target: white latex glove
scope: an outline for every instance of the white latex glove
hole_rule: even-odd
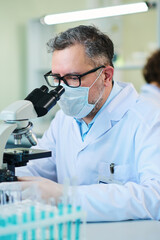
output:
[[[18,180],[21,184],[23,190],[24,190],[32,186],[32,185],[36,185],[36,187],[37,187],[42,199],[44,200],[48,200],[52,198],[54,198],[57,203],[58,201],[63,194],[63,185],[57,183],[48,179],[40,177],[26,176],[28,177],[18,177]]]

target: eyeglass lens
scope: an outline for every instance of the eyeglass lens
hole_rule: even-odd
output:
[[[56,86],[60,84],[60,81],[64,82],[66,84],[71,87],[76,87],[80,86],[80,82],[79,77],[78,77],[74,75],[67,75],[64,77],[53,76],[55,75],[51,76],[47,76],[47,80],[49,85],[52,86]]]

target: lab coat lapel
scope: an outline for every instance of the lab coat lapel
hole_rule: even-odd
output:
[[[110,130],[125,114],[135,103],[137,100],[138,95],[136,91],[133,87],[132,84],[120,83],[118,83],[124,87],[122,91],[106,106],[97,118],[94,123],[87,135],[84,142],[82,142],[82,148],[85,148],[89,143],[93,142],[103,134]]]

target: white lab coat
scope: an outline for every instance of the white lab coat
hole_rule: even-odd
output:
[[[150,84],[146,84],[142,86],[141,91],[141,95],[143,99],[144,97],[144,99],[149,101],[154,104],[158,105],[160,109],[160,88],[154,85]]]
[[[123,83],[117,83],[124,89],[107,105],[96,119],[94,123],[83,142],[80,134],[79,127],[75,119],[66,115],[60,110],[56,115],[49,128],[44,134],[37,147],[39,148],[52,150],[52,158],[30,161],[27,167],[17,168],[16,175],[33,175],[45,177],[53,180],[62,183],[68,178],[70,179],[76,176],[78,185],[76,202],[87,212],[87,221],[115,221],[131,219],[160,219],[160,111],[141,100],[139,98],[137,93],[131,84]],[[111,177],[110,168],[111,163],[115,164],[114,174]],[[71,186],[69,189],[69,195],[71,198]]]

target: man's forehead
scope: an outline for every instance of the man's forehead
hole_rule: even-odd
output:
[[[78,53],[79,55],[86,56],[85,51],[84,45],[83,47],[81,44],[75,44],[73,45],[72,45],[63,49],[57,50],[56,49],[53,53],[53,56],[56,56],[65,54],[69,53],[70,55],[71,53],[73,54],[71,55],[76,54]]]
[[[88,58],[85,54],[85,52],[83,46],[79,45],[73,45],[75,46],[64,48],[66,49],[61,50],[57,50],[53,53],[52,62],[52,72],[55,73],[62,73],[63,71],[63,75],[66,74],[74,72],[81,73],[84,71],[86,71],[86,67],[87,65],[91,66],[90,62]]]

